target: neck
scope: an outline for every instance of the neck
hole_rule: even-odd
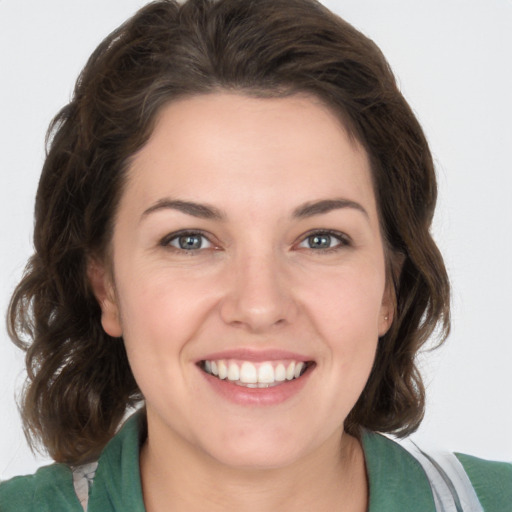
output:
[[[363,512],[367,510],[368,490],[363,451],[358,440],[346,434],[337,433],[315,451],[284,467],[262,469],[230,467],[201,453],[191,457],[189,453],[184,453],[189,447],[171,443],[172,448],[167,450],[149,436],[141,450],[140,463],[144,500],[147,512],[179,511],[196,512],[207,510],[211,512],[227,512],[243,510],[249,512],[268,510],[293,511],[298,510],[327,510],[345,512]]]

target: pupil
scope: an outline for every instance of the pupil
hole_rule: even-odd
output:
[[[187,250],[194,249],[199,249],[202,245],[200,237],[195,235],[186,235],[179,238],[179,242],[180,248]]]
[[[312,248],[322,248],[320,249],[328,248],[330,247],[331,239],[332,238],[328,235],[314,235],[310,237],[309,236],[309,241],[311,249]]]

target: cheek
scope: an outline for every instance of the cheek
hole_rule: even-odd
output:
[[[384,273],[370,267],[360,272],[349,271],[330,274],[326,276],[317,276],[314,287],[304,288],[305,301],[318,320],[319,327],[331,330],[333,335],[342,335],[346,332],[351,332],[355,335],[358,331],[363,336],[378,335],[378,330],[385,284]]]
[[[140,345],[147,349],[151,347],[155,349],[167,350],[171,347],[175,350],[182,346],[193,337],[211,307],[211,289],[204,280],[187,278],[185,272],[157,271],[149,269],[138,271],[136,276],[130,279],[118,279],[124,284],[119,287],[121,321],[123,328],[123,334],[126,345]]]
[[[205,296],[197,283],[178,278],[172,279],[168,272],[140,271],[131,279],[118,279],[122,283],[119,287],[121,321],[124,341],[130,366],[136,381],[146,399],[151,403],[157,403],[165,397],[174,406],[184,407],[176,398],[186,393],[184,373],[190,358],[190,340],[194,339],[208,309]],[[169,397],[168,388],[172,381],[173,392]]]
[[[327,364],[332,365],[333,374],[344,380],[344,386],[357,388],[363,385],[372,367],[379,336],[383,291],[385,282],[380,272],[372,272],[371,269],[365,273],[341,273],[328,279],[318,280],[316,289],[310,291],[308,297],[304,301],[315,329],[324,341],[327,349]]]

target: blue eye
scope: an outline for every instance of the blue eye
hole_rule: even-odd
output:
[[[324,249],[331,248],[332,238],[330,235],[313,235],[307,238],[307,242],[310,248],[315,249]]]
[[[299,245],[298,247],[315,250],[329,250],[348,245],[349,243],[346,236],[341,233],[326,232],[324,231],[309,234]]]
[[[170,246],[177,249],[185,251],[196,251],[202,249],[207,249],[212,247],[212,244],[203,234],[190,232],[191,233],[184,233],[176,234],[173,236],[167,237],[162,241],[162,245],[166,246]]]

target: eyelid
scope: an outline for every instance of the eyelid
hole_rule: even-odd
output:
[[[204,250],[212,249],[217,249],[218,245],[212,240],[213,236],[210,234],[199,229],[183,229],[168,234],[161,238],[159,242],[159,246],[173,250],[180,253],[189,253],[200,252]],[[197,249],[185,249],[171,245],[171,242],[183,236],[196,236],[201,237],[207,240],[210,245],[207,247],[201,247]]]
[[[342,232],[336,230],[328,229],[313,229],[302,235],[299,239],[296,245],[301,246],[301,244],[306,243],[309,238],[316,235],[326,235],[333,238],[336,238],[339,243],[332,247],[316,249],[311,248],[307,247],[300,247],[316,252],[324,252],[335,251],[342,248],[347,247],[352,245],[352,241],[350,237],[346,234]]]

